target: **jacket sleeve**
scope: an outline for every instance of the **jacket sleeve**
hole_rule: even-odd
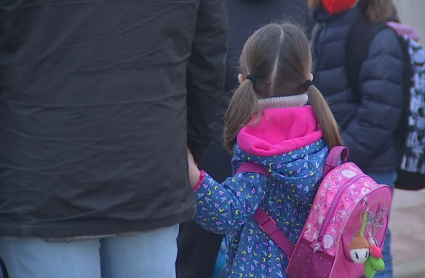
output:
[[[381,148],[383,142],[389,140],[397,128],[399,124],[401,117],[403,98],[402,84],[403,82],[403,55],[399,41],[394,32],[389,29],[385,29],[376,35],[370,46],[367,59],[363,63],[360,73],[360,77],[361,103],[355,116],[348,125],[342,135],[345,144],[350,150],[350,160],[354,162],[361,167]]]
[[[221,96],[224,92],[224,76],[225,72],[227,24],[225,5],[225,0],[200,0],[197,17],[191,56],[188,61],[186,86],[187,90],[187,110],[188,146],[195,158],[196,162],[200,163],[208,146],[211,142],[212,138],[212,128],[220,101]]]
[[[263,175],[256,173],[241,173],[236,176],[227,179],[221,184],[212,179],[208,174],[196,192],[197,202],[197,206],[195,220],[200,226],[207,230],[221,234],[238,230],[246,223],[247,219],[253,215],[266,195],[266,185],[269,178]]]

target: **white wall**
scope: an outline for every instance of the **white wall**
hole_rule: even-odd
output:
[[[421,35],[421,39],[420,43],[425,46],[425,0],[393,0],[396,5],[401,19],[403,23],[413,26]]]

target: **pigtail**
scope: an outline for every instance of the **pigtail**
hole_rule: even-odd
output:
[[[258,99],[254,90],[254,85],[252,81],[247,79],[243,82],[240,85],[236,90],[231,100],[225,116],[224,137],[224,143],[227,150],[231,153],[233,153],[233,145],[235,144],[237,135],[243,126],[245,126],[251,119],[254,115],[257,119],[253,119],[258,122],[261,116],[261,110],[259,104]]]
[[[359,3],[365,11],[368,21],[373,22],[380,22],[385,21],[392,15],[394,11],[394,7],[392,1],[393,0],[360,0]]]
[[[342,146],[343,144],[339,131],[338,125],[326,101],[320,91],[313,85],[308,87],[309,101],[313,108],[316,117],[319,123],[323,133],[323,137],[330,149],[336,146]]]

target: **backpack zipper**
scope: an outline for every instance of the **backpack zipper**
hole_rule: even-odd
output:
[[[321,242],[328,226],[337,207],[338,203],[346,189],[350,188],[349,187],[360,179],[368,176],[364,174],[359,174],[348,181],[339,189],[327,213],[326,217],[320,230],[318,238],[318,241]]]

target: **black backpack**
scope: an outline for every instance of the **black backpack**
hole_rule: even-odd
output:
[[[398,140],[397,145],[400,156],[400,164],[397,171],[398,177],[396,183],[396,188],[410,190],[417,190],[425,188],[425,67],[423,57],[425,58],[425,49],[407,36],[398,37],[403,53],[403,107],[401,123],[397,131],[397,136]],[[353,24],[349,33],[346,48],[346,71],[349,83],[356,98],[360,101],[359,77],[362,64],[367,58],[369,48],[373,39],[379,32],[385,28],[389,28],[386,22],[368,22],[365,16],[360,16]]]

